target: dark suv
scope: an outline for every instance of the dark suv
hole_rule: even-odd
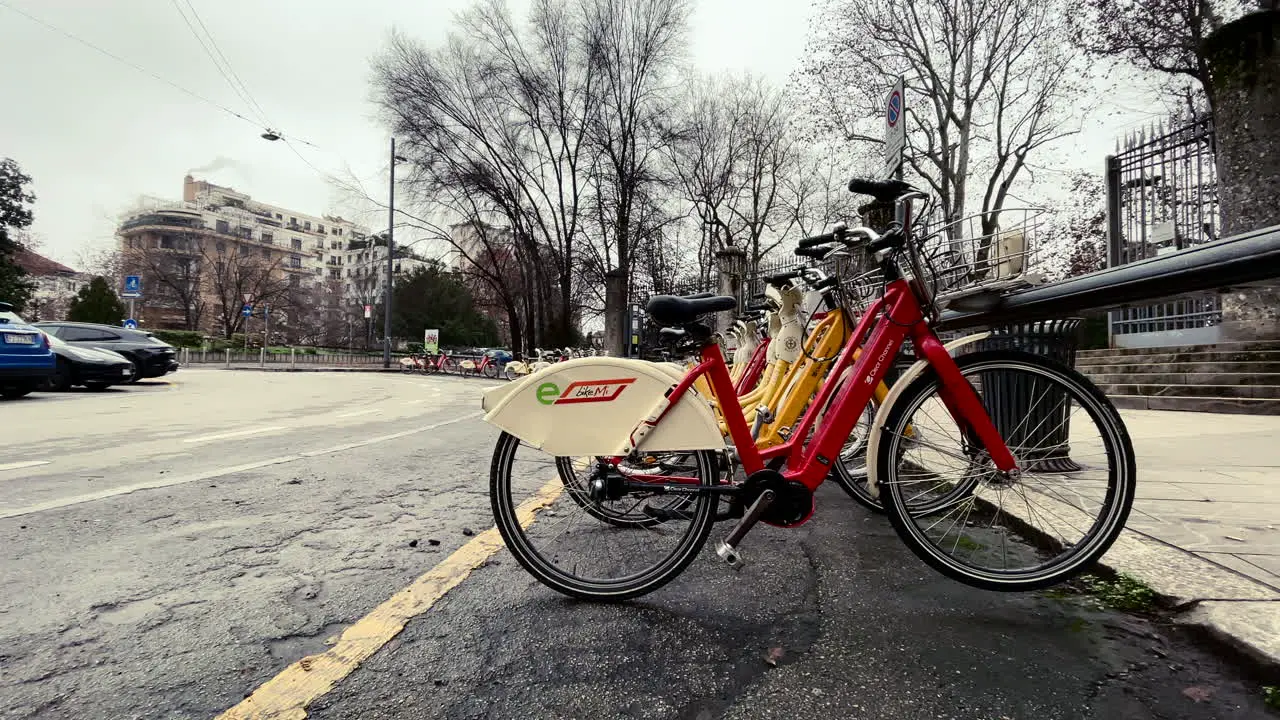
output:
[[[135,371],[129,382],[133,383],[141,379],[160,377],[179,368],[175,348],[145,331],[128,329],[116,326],[71,322],[40,322],[32,324],[72,345],[110,350],[124,356],[134,363]]]

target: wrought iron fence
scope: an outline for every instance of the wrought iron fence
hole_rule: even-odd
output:
[[[1207,115],[1170,129],[1162,124],[1130,133],[1119,145],[1116,154],[1107,158],[1108,223],[1108,265],[1117,266],[1208,242],[1218,238],[1219,212],[1212,118]],[[1112,311],[1111,330],[1114,335],[1164,332],[1213,327],[1221,322],[1221,310],[1217,294],[1211,293],[1180,298],[1155,305]]]

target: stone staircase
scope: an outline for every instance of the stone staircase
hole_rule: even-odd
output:
[[[1092,350],[1079,351],[1076,368],[1096,383],[1112,400],[1118,408],[1270,415],[1280,415],[1280,341],[1254,341],[1195,346]]]

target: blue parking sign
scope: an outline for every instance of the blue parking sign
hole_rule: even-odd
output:
[[[128,298],[137,298],[141,297],[141,277],[136,275],[125,276],[123,297]]]

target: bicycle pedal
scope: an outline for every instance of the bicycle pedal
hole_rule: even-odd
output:
[[[745,566],[745,561],[740,553],[734,548],[730,546],[722,540],[717,546],[716,551],[719,556],[728,563],[729,566],[736,571],[740,571]]]

